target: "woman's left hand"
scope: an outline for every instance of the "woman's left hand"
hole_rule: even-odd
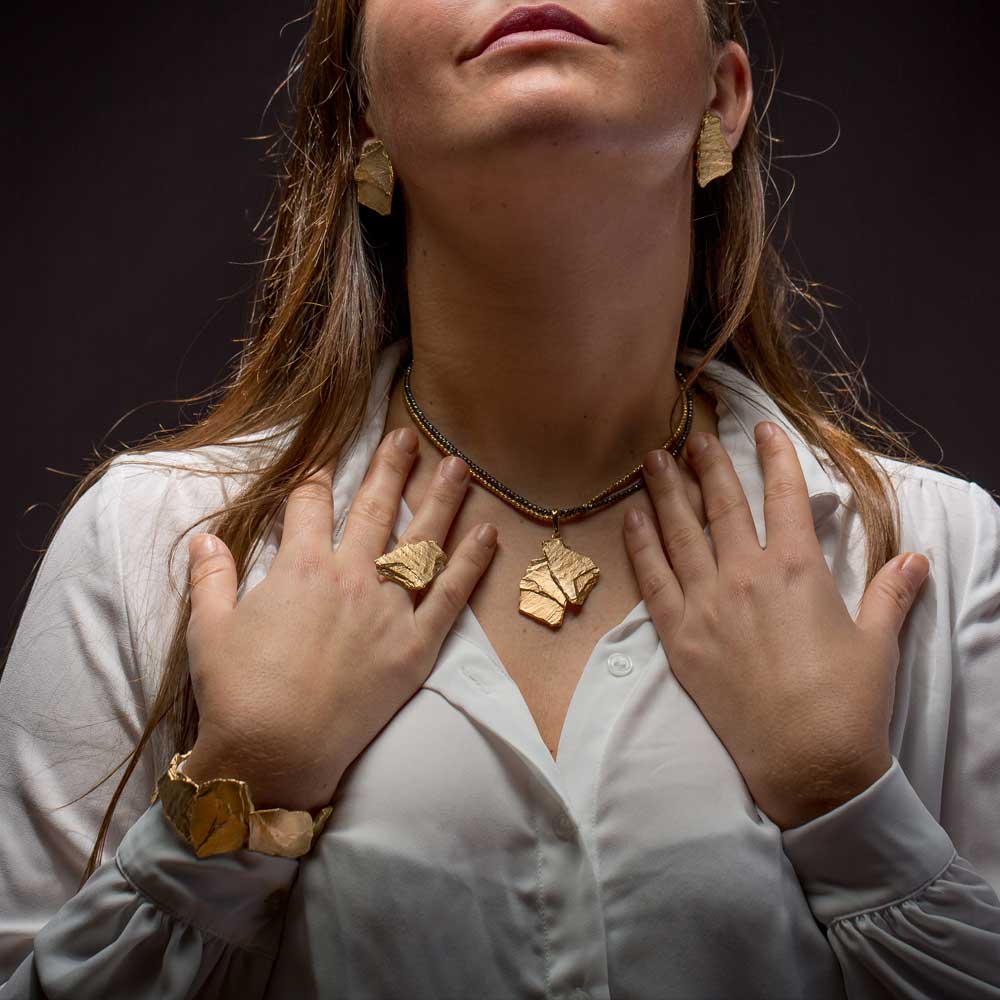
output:
[[[647,460],[645,478],[664,540],[644,515],[636,528],[625,518],[626,544],[638,582],[675,676],[691,697],[737,765],[758,807],[782,830],[806,823],[860,793],[886,772],[893,762],[888,737],[899,657],[899,632],[929,571],[929,560],[917,553],[903,573],[904,554],[889,561],[868,585],[855,622],[848,610],[819,546],[803,473],[792,441],[779,426],[767,422],[756,425],[757,445],[763,468],[766,547],[760,546],[750,507],[727,452],[713,435],[692,434],[684,455],[698,477],[715,554],[687,495],[680,470],[668,451],[665,470],[651,474]]]

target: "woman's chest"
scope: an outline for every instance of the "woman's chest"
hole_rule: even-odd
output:
[[[561,626],[556,630],[518,611],[520,574],[515,560],[510,558],[512,564],[480,587],[469,602],[471,610],[497,657],[518,689],[552,757],[556,757],[567,713],[584,671],[601,638],[623,620],[641,600],[641,594],[628,567],[616,566],[608,569],[581,609],[569,610]]]
[[[621,504],[594,517],[595,524],[570,523],[560,530],[565,545],[591,559],[600,571],[598,581],[580,608],[569,604],[559,627],[549,626],[520,611],[521,583],[530,562],[542,555],[542,544],[552,533],[546,525],[529,523],[514,512],[512,517],[493,508],[487,514],[498,526],[500,542],[493,562],[469,600],[469,608],[484,638],[520,693],[552,758],[556,757],[567,713],[583,674],[602,639],[631,613],[643,599],[624,544],[621,523],[627,505]],[[633,496],[629,502],[651,512],[647,499]],[[470,509],[463,518],[472,526],[480,512]],[[458,524],[457,537],[465,530],[464,524]]]
[[[661,984],[663,996],[805,996],[842,999],[833,959],[780,848],[780,833],[758,815],[737,771],[709,727],[672,677],[648,621],[633,617],[634,632],[601,642],[582,673],[557,765],[541,745],[514,684],[478,649],[467,617],[446,641],[432,676],[346,773],[318,849],[303,866],[288,913],[277,982],[290,982],[318,962],[316,995],[371,997],[409,996],[568,997],[581,988],[590,999],[648,995],[649,983]],[[742,989],[748,971],[767,989]],[[607,670],[609,659],[628,668]]]

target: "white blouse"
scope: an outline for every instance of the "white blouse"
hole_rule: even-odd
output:
[[[468,605],[459,616],[428,679],[343,776],[328,825],[313,853],[298,862],[241,851],[198,861],[148,799],[172,751],[161,738],[128,787],[109,837],[110,858],[79,893],[77,881],[116,778],[91,795],[77,798],[125,755],[144,725],[176,607],[165,573],[170,544],[239,487],[239,478],[212,471],[224,448],[184,455],[196,471],[175,471],[123,455],[71,511],[45,556],[17,633],[0,690],[0,998],[336,998],[340,1000],[627,1000],[1000,998],[1000,506],[977,484],[884,459],[901,496],[902,548],[927,554],[932,571],[904,627],[891,730],[892,766],[874,785],[833,811],[783,833],[757,809],[735,764],[672,672],[644,602],[598,640],[570,703],[556,760],[552,758],[519,691]],[[752,434],[756,421],[774,419],[792,434],[804,470],[821,547],[852,615],[864,590],[864,544],[849,490],[827,462],[816,459],[761,387],[717,359],[706,370],[718,399],[719,434],[747,494],[763,543],[762,480]],[[383,350],[363,427],[335,473],[335,543],[383,430],[391,380],[406,344],[400,339]],[[243,593],[264,579],[280,541],[280,520],[258,548]],[[171,573],[179,593],[187,586],[186,541],[181,541]],[[412,517],[402,503],[390,548]]]

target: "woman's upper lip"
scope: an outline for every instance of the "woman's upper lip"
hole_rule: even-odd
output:
[[[576,14],[555,3],[546,3],[534,6],[519,6],[511,10],[492,26],[467,54],[464,59],[474,58],[480,54],[491,44],[499,38],[515,32],[548,29],[560,29],[572,32],[595,42],[605,43],[608,39]]]

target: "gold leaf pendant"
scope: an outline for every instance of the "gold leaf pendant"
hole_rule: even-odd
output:
[[[543,543],[543,556],[531,561],[520,583],[520,596],[519,609],[521,613],[553,628],[561,627],[568,604],[582,606],[598,579],[600,570],[591,559],[566,547],[557,532]]]

